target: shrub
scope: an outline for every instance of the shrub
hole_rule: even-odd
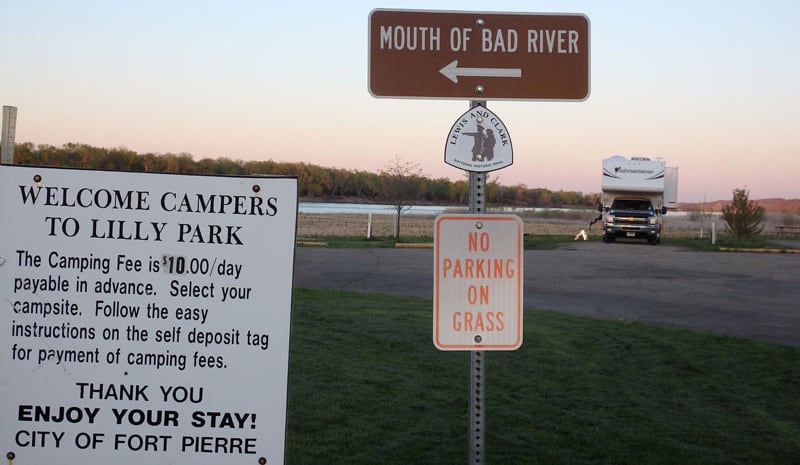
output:
[[[727,223],[726,230],[731,233],[739,240],[759,235],[763,229],[763,222],[765,215],[765,209],[753,201],[749,201],[749,191],[742,189],[733,189],[733,202],[722,207],[722,218]]]

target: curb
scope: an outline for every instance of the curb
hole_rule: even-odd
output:
[[[315,241],[297,241],[296,244],[298,246],[319,247],[328,247],[328,243],[327,242]]]
[[[800,249],[776,249],[754,248],[726,248],[719,248],[720,251],[731,252],[739,252],[762,253],[777,253],[796,254],[800,253]]]

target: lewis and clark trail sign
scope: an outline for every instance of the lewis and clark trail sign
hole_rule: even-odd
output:
[[[588,17],[578,14],[540,14],[399,10],[376,9],[369,16],[369,91],[375,97],[528,100],[585,100],[589,94],[589,76],[590,50]]]
[[[499,117],[484,106],[479,105],[465,112],[453,125],[449,133],[445,147],[445,162],[454,167],[474,172],[485,172],[497,170],[511,165],[513,161],[513,152],[509,132]]]

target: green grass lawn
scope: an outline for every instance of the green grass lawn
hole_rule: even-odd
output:
[[[528,309],[525,314],[523,347],[515,352],[486,352],[486,464],[800,464],[800,349],[754,341],[645,325],[582,318]],[[296,289],[293,319],[288,414],[287,464],[466,464],[468,459],[468,352],[439,352],[432,344],[432,300],[354,292]]]

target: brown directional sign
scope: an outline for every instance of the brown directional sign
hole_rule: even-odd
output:
[[[590,56],[589,19],[581,14],[544,14],[395,10],[378,9],[371,12],[369,19],[370,48],[369,55],[369,91],[376,97],[421,98],[562,100],[582,100],[588,97],[590,88],[589,71]]]

